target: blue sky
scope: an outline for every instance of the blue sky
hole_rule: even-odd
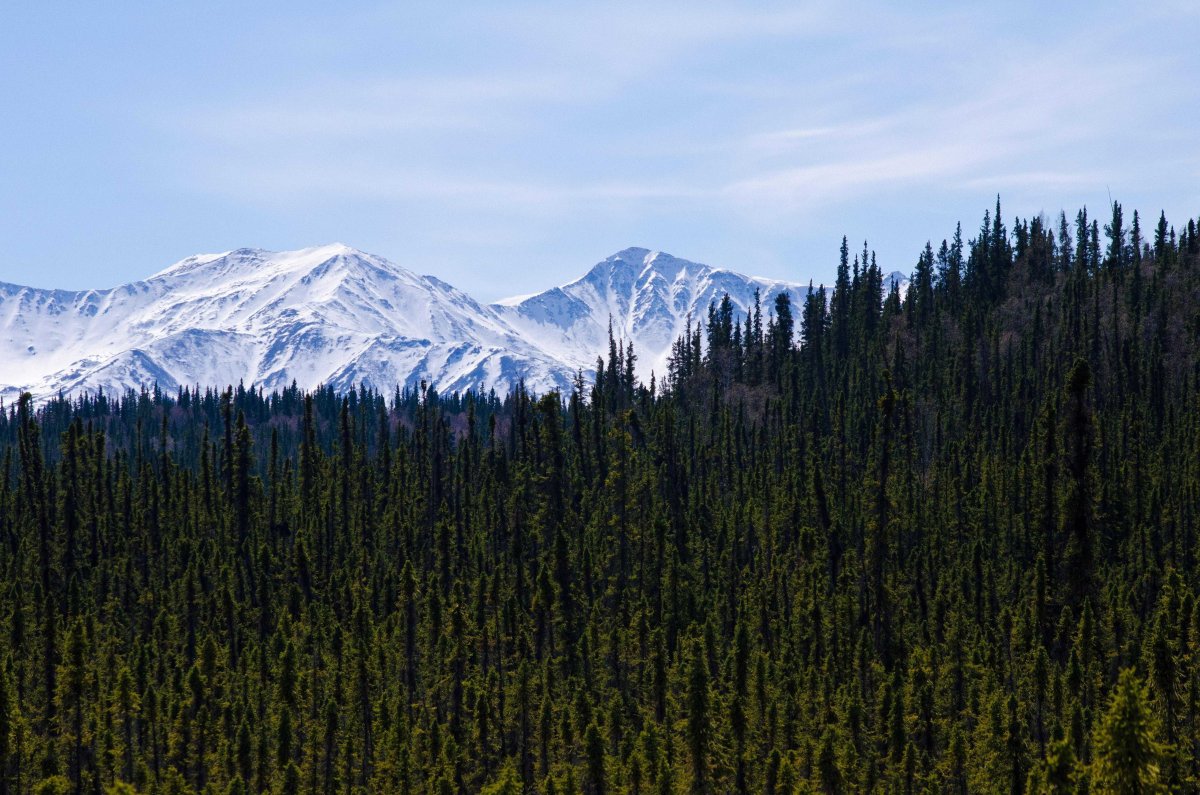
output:
[[[640,245],[755,274],[794,279],[830,279],[843,233],[857,249],[867,237],[886,269],[910,270],[925,240],[948,237],[959,219],[970,234],[999,192],[1009,218],[1087,206],[1104,217],[1109,195],[1148,216],[1164,209],[1173,221],[1200,214],[1200,13],[1192,2],[923,4],[919,13],[898,4],[823,2],[779,4],[313,3],[13,3],[4,11],[0,44],[0,280],[48,287],[99,288],[148,275],[189,254],[249,246],[283,250],[339,240],[441,277],[485,300],[535,290],[578,276],[592,263],[625,246]]]

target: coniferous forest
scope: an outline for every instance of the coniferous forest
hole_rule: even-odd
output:
[[[614,339],[594,378],[566,394],[438,395],[430,388],[266,393],[249,386],[19,401],[0,414],[0,793],[399,793],[1188,792],[1200,787],[1200,231],[1122,215],[1003,220],[999,202],[974,232],[960,230],[917,254],[907,295],[887,291],[873,253],[843,243],[835,286],[737,314],[725,299],[677,340],[669,370],[647,384],[635,378],[637,351]]]

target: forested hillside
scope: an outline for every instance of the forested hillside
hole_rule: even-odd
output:
[[[886,293],[873,253],[843,246],[836,287],[792,307],[785,296],[741,319],[725,301],[677,342],[669,371],[647,385],[634,379],[636,351],[615,339],[595,381],[564,395],[259,391],[249,387],[29,402],[0,411],[0,793],[461,793],[1122,792],[1195,791],[1200,784],[1200,230],[1122,216],[1003,221],[999,203],[974,234],[958,232],[918,254],[907,296]]]

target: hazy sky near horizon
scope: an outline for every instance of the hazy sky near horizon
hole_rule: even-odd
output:
[[[188,255],[247,246],[281,250],[340,240],[491,300],[568,281],[617,249],[638,245],[753,274],[797,280],[830,280],[843,233],[857,251],[866,237],[885,270],[909,271],[925,241],[947,238],[960,220],[968,237],[1000,193],[1007,219],[1088,207],[1104,221],[1110,194],[1127,208],[1178,223],[1200,212],[1200,9],[1186,0],[1135,3],[933,3],[916,13],[902,4],[842,2],[725,3],[240,3],[20,3],[5,8],[0,37],[0,281],[73,289],[105,287],[146,276]]]

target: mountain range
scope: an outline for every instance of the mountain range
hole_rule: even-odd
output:
[[[788,290],[795,302],[807,294],[808,284],[751,277],[641,248],[624,249],[595,265],[581,279],[536,294],[485,304],[435,277],[416,274],[381,257],[338,244],[287,252],[246,249],[189,257],[144,280],[105,290],[69,291],[0,284],[0,397],[9,402],[26,390],[41,398],[101,389],[110,394],[156,385],[170,392],[182,386],[254,385],[270,391],[296,384],[305,389],[324,384],[341,390],[364,385],[384,390],[425,381],[443,393],[473,389],[507,392],[519,383],[536,392],[568,388],[577,372],[592,376],[597,357],[608,353],[609,335],[634,344],[640,377],[664,373],[671,346],[689,322],[706,318],[709,305],[727,293],[741,318],[759,290],[765,316],[777,293]],[[907,278],[897,271],[885,279],[907,289]]]

